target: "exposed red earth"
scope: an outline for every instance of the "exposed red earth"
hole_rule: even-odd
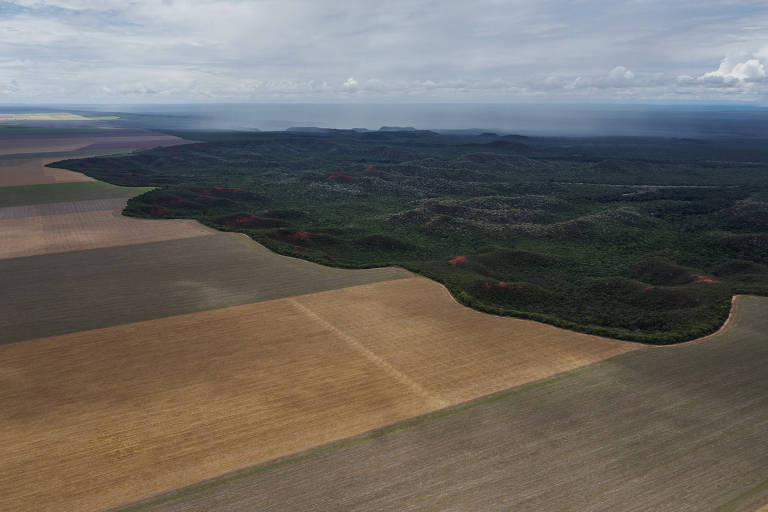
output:
[[[492,282],[484,282],[483,285],[484,288],[489,290],[510,289],[521,289],[525,286],[516,283],[498,282],[490,283]]]
[[[293,233],[289,233],[282,235],[282,238],[289,240],[306,240],[318,237],[320,235],[315,233],[305,232],[297,232]]]
[[[335,173],[328,176],[329,179],[335,180],[339,179],[344,180],[350,180],[354,178],[350,175],[345,173]]]
[[[452,266],[456,266],[466,264],[468,263],[468,258],[464,256],[458,256],[448,261]]]

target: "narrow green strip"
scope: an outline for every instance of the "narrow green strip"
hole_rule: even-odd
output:
[[[91,182],[72,182],[48,184],[0,187],[0,207],[22,206],[36,204],[42,204],[79,201],[97,199],[122,198],[129,198],[150,191],[152,187],[122,187],[98,181]]]
[[[736,510],[749,499],[759,494],[768,493],[768,480],[765,481],[750,489],[737,497],[714,510],[714,512],[732,512]]]

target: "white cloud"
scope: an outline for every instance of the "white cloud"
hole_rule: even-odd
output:
[[[634,79],[635,75],[632,71],[623,66],[617,66],[610,71],[609,76],[610,80],[617,82],[628,82]]]
[[[702,75],[702,79],[711,79],[709,78],[728,80],[752,81],[763,80],[767,75],[765,65],[759,60],[754,57],[743,62],[732,63],[727,57],[721,61],[719,68],[715,71],[709,72]]]
[[[493,99],[578,97],[604,99],[633,97],[653,99],[680,96],[699,98],[756,98],[766,95],[768,56],[768,8],[763,0],[740,0],[736,3],[715,0],[641,1],[605,3],[601,0],[566,2],[559,0],[477,0],[473,2],[442,2],[438,0],[391,0],[386,3],[333,0],[16,0],[17,10],[0,7],[0,91],[11,90],[1,84],[14,80],[23,85],[3,94],[33,101],[60,99],[104,101],[151,98],[259,100],[284,97],[314,99],[337,98],[425,98]]]

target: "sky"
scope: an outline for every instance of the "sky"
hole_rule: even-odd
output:
[[[768,106],[768,0],[389,0],[380,2],[371,0],[0,0],[0,103],[283,102],[387,102],[391,101],[636,103],[640,102],[703,103],[743,102]]]

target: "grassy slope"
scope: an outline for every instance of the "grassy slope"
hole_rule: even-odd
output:
[[[118,184],[156,186],[160,189],[132,200],[126,213],[137,216],[194,218],[219,229],[244,232],[275,251],[330,265],[353,267],[400,265],[444,283],[461,302],[484,311],[519,316],[602,335],[654,343],[668,343],[695,338],[715,330],[726,317],[733,292],[768,293],[768,180],[768,155],[759,142],[739,141],[702,144],[698,141],[569,141],[499,137],[447,137],[428,132],[355,134],[338,132],[326,135],[279,133],[194,135],[208,143],[154,150],[132,157],[65,161],[56,165]],[[711,162],[717,154],[732,158],[741,153],[751,161]],[[657,159],[637,159],[646,152]]]
[[[740,297],[730,327],[722,334],[702,342],[630,353],[582,370],[506,392],[276,462],[210,481],[122,510],[127,511],[175,512],[185,510],[303,510],[322,504],[326,509],[363,510],[514,510],[518,511],[565,510],[597,511],[602,510],[691,512],[705,510],[732,510],[763,487],[768,476],[768,445],[764,433],[768,427],[768,385],[763,370],[768,362],[768,347],[763,334],[768,331],[767,298]]]

